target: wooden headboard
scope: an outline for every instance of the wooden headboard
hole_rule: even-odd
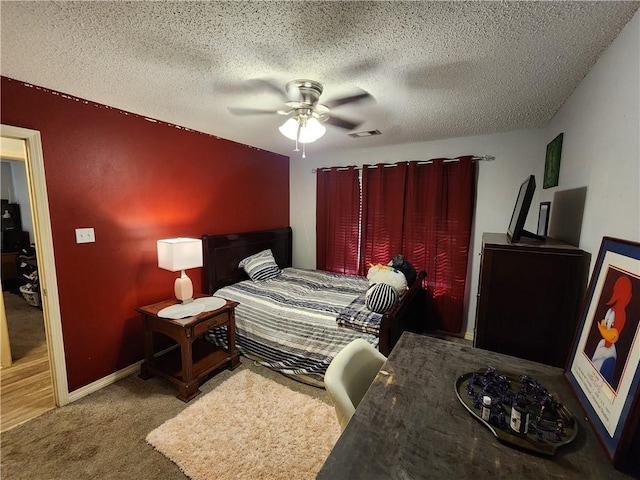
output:
[[[292,267],[292,231],[290,227],[276,229],[241,233],[217,235],[202,235],[203,251],[203,270],[202,287],[203,293],[211,295],[220,288],[248,278],[244,270],[237,267],[241,260],[248,256],[270,248],[280,268]]]

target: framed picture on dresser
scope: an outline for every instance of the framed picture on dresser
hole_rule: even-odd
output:
[[[567,378],[608,456],[617,469],[624,463],[639,420],[640,350],[640,243],[608,237],[603,237],[599,252],[587,292],[580,319],[565,372]]]
[[[548,236],[547,235],[550,215],[551,202],[541,202],[539,208],[539,214],[537,230],[537,235],[544,237]]]

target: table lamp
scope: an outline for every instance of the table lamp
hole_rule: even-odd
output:
[[[176,297],[180,303],[186,304],[193,301],[193,285],[190,278],[186,275],[185,270],[190,268],[203,267],[202,241],[199,239],[183,238],[157,240],[158,264],[160,268],[174,272],[181,271],[180,276],[176,279],[174,287]]]

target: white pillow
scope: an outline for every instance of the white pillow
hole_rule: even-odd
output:
[[[253,281],[258,281],[270,279],[280,274],[281,272],[276,262],[270,249],[267,249],[243,259],[239,264],[239,268],[243,268]]]

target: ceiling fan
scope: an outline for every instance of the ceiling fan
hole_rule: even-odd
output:
[[[365,91],[320,103],[319,99],[323,91],[322,85],[316,81],[304,79],[299,79],[288,82],[284,91],[274,83],[268,80],[253,80],[252,85],[263,87],[280,95],[287,109],[270,110],[228,107],[231,113],[237,115],[276,114],[290,117],[279,129],[284,136],[296,141],[296,147],[294,151],[299,151],[297,143],[303,143],[303,158],[305,158],[305,144],[313,142],[325,134],[326,129],[322,123],[328,124],[351,131],[363,122],[344,119],[331,113],[331,109],[345,104],[374,99],[367,91]]]

